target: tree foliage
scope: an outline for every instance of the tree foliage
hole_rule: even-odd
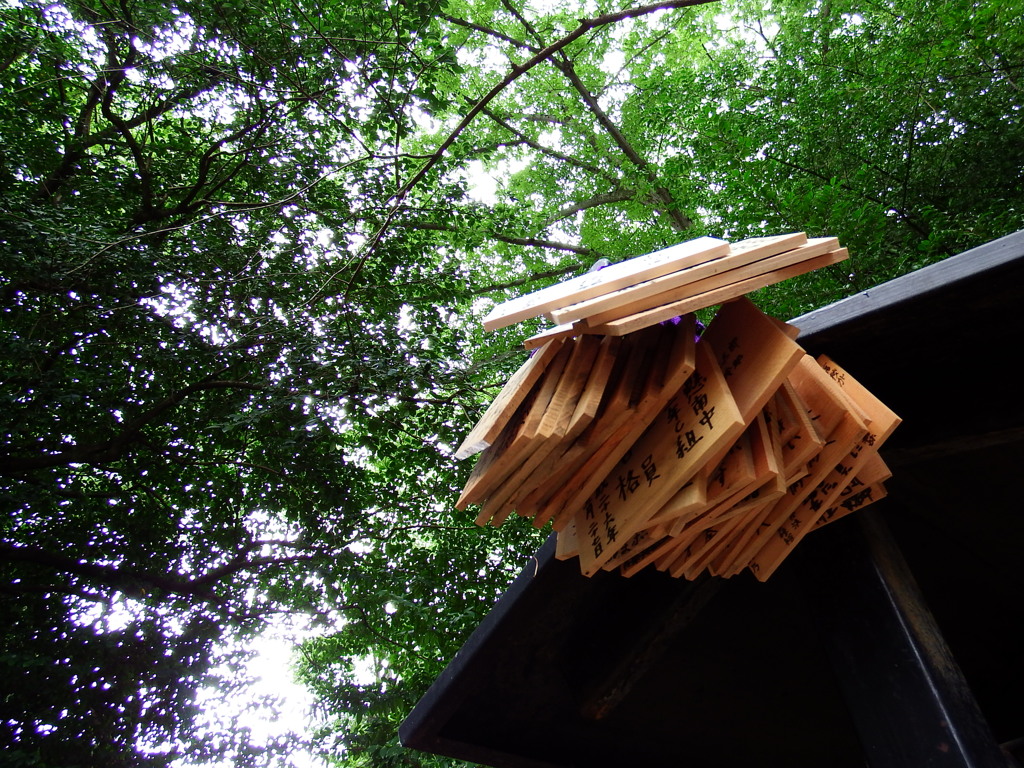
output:
[[[244,2],[180,5],[82,3],[5,7],[6,64],[0,122],[4,148],[2,209],[4,434],[0,455],[5,511],[0,548],[7,648],[0,728],[26,764],[67,765],[75,753],[91,764],[167,763],[180,751],[195,756],[220,748],[203,743],[189,706],[219,643],[252,632],[277,611],[300,611],[330,627],[349,621],[378,640],[392,634],[383,604],[406,590],[399,565],[385,578],[386,551],[426,541],[438,515],[417,513],[454,474],[435,448],[464,418],[466,374],[443,361],[461,358],[461,333],[448,325],[446,299],[461,292],[462,269],[436,246],[438,235],[377,238],[372,259],[360,259],[357,241],[369,239],[385,217],[388,192],[409,161],[400,146],[433,79],[458,70],[452,55],[429,34],[430,3],[390,9],[291,3],[258,10]],[[482,587],[456,598],[469,604],[492,596]]]
[[[514,524],[482,531],[451,506],[470,467],[452,463],[450,451],[521,357],[519,328],[483,335],[474,320],[490,303],[585,269],[598,257],[625,258],[704,234],[734,238],[796,230],[839,236],[853,259],[757,296],[766,310],[787,317],[1024,226],[1021,98],[1024,34],[1020,1],[981,7],[966,0],[880,0],[867,7],[830,0],[684,2],[628,7],[597,0],[581,15],[578,4],[421,0],[374,4],[201,0],[169,3],[27,0],[0,4],[0,397],[5,417],[0,448],[0,632],[4,633],[0,736],[14,765],[169,765],[176,760],[264,764],[305,745],[298,735],[265,742],[239,724],[215,729],[199,709],[204,685],[230,698],[242,685],[243,642],[280,616],[303,617],[310,630],[297,669],[319,698],[320,725],[310,746],[340,765],[441,765],[396,746],[395,726],[477,623],[543,534]],[[482,170],[498,180],[493,196],[472,189]]]
[[[616,258],[662,247],[691,235],[708,234],[738,238],[768,232],[804,230],[812,235],[835,234],[850,247],[854,274],[848,265],[797,281],[762,297],[781,314],[795,314],[1021,227],[1020,81],[1022,25],[1018,3],[980,9],[970,2],[881,3],[863,4],[800,0],[770,3],[727,2],[642,17],[593,32],[579,48],[554,57],[548,67],[492,103],[474,127],[473,147],[488,148],[488,162],[517,168],[499,194],[500,211],[516,210],[520,227],[537,235],[568,234],[570,240]],[[573,24],[569,8],[531,19],[507,3],[471,4],[460,24],[482,46],[514,65]]]

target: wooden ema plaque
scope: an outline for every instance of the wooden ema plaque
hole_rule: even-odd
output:
[[[580,328],[583,332],[614,335],[624,335],[670,318],[732,300],[756,290],[811,271],[838,263],[849,257],[845,247],[765,274],[744,279],[666,304],[593,326],[585,324]]]
[[[561,344],[546,372],[520,408],[518,420],[507,424],[500,437],[499,442],[483,452],[456,506],[462,510],[470,503],[477,503],[491,494],[516,468],[521,460],[529,451],[556,389],[562,372],[572,352],[571,346]]]
[[[558,536],[556,540],[556,548],[555,557],[559,560],[565,560],[577,557],[579,553],[578,540],[575,529],[575,523],[571,522]]]
[[[526,350],[533,350],[542,347],[550,341],[578,336],[582,331],[578,329],[574,323],[565,323],[542,331],[524,340],[523,345]]]
[[[632,415],[617,431],[594,448],[588,459],[550,498],[537,518],[554,517],[554,530],[561,530],[598,484],[627,452],[659,412],[690,376],[694,369],[695,343],[695,322],[691,316],[676,325],[662,326],[661,337],[671,339],[670,353],[665,356],[664,347],[656,347],[649,351],[653,359],[647,367],[649,374],[646,381],[638,380],[634,386],[631,401],[635,403]]]
[[[614,556],[603,565],[602,569],[608,571],[620,568],[626,563],[634,559],[639,554],[645,551],[653,544],[661,540],[667,535],[664,525],[655,525],[634,533],[627,543],[616,552]]]
[[[471,504],[479,503],[486,498],[488,488],[497,483],[495,479],[502,470],[503,457],[517,435],[533,402],[535,394],[531,392],[519,406],[499,434],[497,440],[480,454],[456,504],[457,509],[464,509]]]
[[[867,464],[900,423],[899,417],[842,369],[826,357],[819,357],[818,363],[840,390],[866,417],[867,430],[835,464],[832,469],[778,528],[775,536],[767,541],[751,562],[751,568],[759,580],[767,579],[802,538],[815,527],[816,522],[837,503],[841,495]],[[861,506],[871,497],[858,497]]]
[[[734,270],[783,253],[794,253],[808,241],[804,232],[785,235],[751,239],[732,245],[727,254],[680,270],[584,301],[549,311],[546,316],[556,323],[561,324],[586,318],[589,325],[596,325],[602,322],[666,303],[680,297],[679,293],[691,295],[707,290],[707,286],[720,287],[722,279],[730,283],[732,278],[721,278],[710,283],[702,282],[724,273],[736,274]],[[830,246],[819,252],[823,253],[838,247],[838,241],[833,238]],[[803,260],[804,256],[794,257],[796,261]],[[685,286],[699,286],[690,290]]]
[[[701,343],[709,345],[729,386],[745,423],[750,424],[775,393],[783,381],[805,353],[775,322],[762,312],[748,298],[741,298],[723,305],[702,336]]]
[[[589,494],[592,475],[614,465],[694,370],[694,320],[689,318],[680,323],[651,328],[627,339],[581,336],[564,344],[493,449],[485,449],[457,505],[464,507],[472,502],[482,504],[477,523],[499,525],[514,511],[533,520],[539,527],[555,518],[555,527],[562,530],[572,514],[559,514],[573,494]]]
[[[882,482],[889,473],[874,451],[864,451],[856,442],[859,435],[866,444],[879,444],[891,432],[894,416],[865,390],[855,392],[856,382],[825,357],[818,364],[804,354],[793,377],[807,394],[810,401],[828,413],[819,413],[802,402],[791,383],[785,382],[744,435],[745,439],[757,434],[764,438],[762,446],[784,436],[791,438],[806,426],[794,428],[776,414],[782,390],[789,388],[786,398],[794,411],[810,415],[830,433],[829,453],[812,458],[802,480],[789,487],[781,484],[779,453],[772,445],[762,449],[765,484],[739,502],[712,503],[682,524],[674,524],[666,534],[664,525],[647,528],[631,542],[626,560],[618,552],[611,562],[622,562],[621,573],[628,576],[651,564],[678,577],[693,578],[705,569],[714,575],[731,576],[748,566],[764,580],[774,571],[799,539],[795,535],[789,543],[790,531],[798,528],[808,509],[814,528],[823,520],[835,519],[885,495]],[[775,535],[787,545],[784,552],[777,551],[779,546],[763,533],[786,511],[788,517]],[[847,382],[851,388],[845,400],[835,388],[825,386],[828,379]],[[856,467],[842,459],[843,445],[854,456],[868,456]],[[882,433],[875,435],[861,428],[870,421],[888,424]],[[763,428],[756,433],[751,429],[755,424]]]
[[[783,473],[788,485],[806,474],[806,463],[824,447],[825,436],[821,434],[810,416],[806,407],[801,401],[788,381],[784,381],[776,397],[776,407],[774,412],[777,417],[783,465]]]
[[[813,525],[817,528],[839,519],[884,497],[886,493],[883,483],[891,477],[892,473],[877,453],[873,453],[867,457],[865,464],[851,481],[843,489],[835,503],[822,514]]]
[[[750,491],[758,482],[754,440],[749,426],[735,442],[723,460],[708,472],[701,474],[705,484],[705,505],[695,512],[668,520],[670,535],[679,535],[683,528],[696,518],[712,517],[716,510]],[[663,514],[659,510],[658,517]]]
[[[789,487],[785,496],[767,510],[754,532],[754,536],[739,558],[758,576],[760,562],[754,562],[755,557],[771,538],[781,536],[777,532],[804,500],[828,475],[855,442],[863,438],[868,431],[866,421],[848,408],[848,403],[831,379],[811,357],[804,356],[791,379],[797,392],[810,410],[812,418],[826,427],[828,437],[825,447],[809,462],[807,475]]]
[[[864,450],[867,438],[866,432],[845,455],[836,450],[840,455],[834,467],[822,475],[815,474],[815,479],[821,477],[820,482],[804,495],[789,514],[775,529],[774,536],[768,537],[755,555],[751,558],[749,566],[759,580],[767,580],[790,552],[813,527],[816,520],[837,498],[844,486],[842,475],[855,470],[867,459]],[[822,461],[822,470],[829,469]]]
[[[575,515],[576,532],[579,538],[581,569],[585,575],[593,575],[619,548],[619,541],[627,541],[633,533],[643,528],[646,521],[716,453],[733,442],[743,429],[744,425],[721,372],[706,346],[698,344],[695,371],[610,475],[600,482]]]
[[[835,238],[806,238],[803,232],[792,234],[746,240],[731,246],[729,253],[647,280],[629,283],[619,289],[596,293],[585,301],[562,303],[552,302],[546,316],[560,324],[528,338],[523,345],[530,349],[554,339],[586,333],[605,335],[625,335],[657,323],[731,300],[757,289],[846,259],[848,254]]]
[[[669,500],[648,522],[651,526],[672,524],[679,519],[688,520],[701,513],[707,506],[707,480],[708,472],[703,468],[694,479],[689,482],[673,495]]]
[[[772,444],[767,424],[763,418],[756,420],[747,431],[752,461],[752,475],[748,481],[733,488],[729,494],[715,503],[707,512],[707,517],[710,522],[721,522],[731,517],[739,515],[756,506],[761,506],[767,501],[779,497],[785,493],[786,486],[782,480],[781,468],[775,448]]]
[[[594,420],[573,441],[564,443],[554,452],[551,461],[541,464],[525,482],[517,495],[516,509],[521,515],[533,518],[538,527],[549,522],[555,510],[547,512],[549,500],[591,457],[596,449],[625,430],[630,419],[634,416],[635,402],[630,403],[638,381],[645,376],[649,381],[646,352],[651,339],[640,337],[624,339],[625,344],[618,348]]]
[[[729,244],[725,241],[710,237],[702,237],[649,254],[613,264],[601,270],[583,275],[498,305],[483,319],[483,328],[488,331],[507,326],[519,321],[539,316],[552,309],[608,293],[630,285],[684,269],[707,260],[723,256],[729,253]]]
[[[568,309],[551,313],[551,317],[558,322],[574,319],[572,314],[587,313],[580,317],[585,327],[594,328],[617,321],[622,318],[678,302],[685,301],[736,285],[745,280],[778,274],[783,269],[804,263],[815,257],[821,257],[839,248],[838,240],[834,238],[816,238],[804,244],[761,259],[759,250],[741,251],[722,258],[723,268],[713,272],[710,264],[702,269],[708,275],[648,296],[631,299],[630,294],[639,293],[640,285],[630,288],[608,297],[602,297],[578,306],[583,310]],[[664,286],[683,279],[676,274],[660,278]],[[700,268],[693,268],[699,273]]]
[[[517,492],[536,467],[546,460],[566,436],[573,416],[591,373],[595,370],[593,363],[601,345],[600,339],[581,337],[572,346],[569,358],[559,378],[538,426],[532,437],[530,451],[524,457],[521,464],[489,495],[477,522],[481,525],[496,518],[495,525],[504,520],[512,510],[509,498]],[[587,425],[577,423],[577,429]]]
[[[744,523],[744,513],[764,506],[784,493],[784,487],[778,487],[778,465],[769,445],[767,422],[762,417],[751,424],[738,444],[745,442],[751,451],[753,473],[736,484],[741,486],[738,490],[733,486],[727,498],[709,506],[699,514],[686,520],[677,520],[659,546],[652,548],[644,558],[635,558],[631,564],[623,569],[623,574],[628,576],[648,563],[657,562],[660,569],[673,571],[674,575],[700,571],[718,548],[718,544]],[[717,470],[711,474],[712,479],[718,474]],[[671,567],[678,561],[678,568]]]
[[[540,348],[515,374],[459,449],[459,457],[483,450],[457,505],[480,504],[477,523],[499,525],[513,512],[558,532],[557,558],[579,557],[584,575],[617,568],[626,577],[650,565],[689,580],[704,571],[727,578],[748,567],[761,580],[768,578],[805,534],[883,497],[889,471],[876,452],[900,420],[840,367],[827,358],[811,359],[795,341],[800,330],[762,314],[742,293],[847,258],[835,239],[793,234],[745,241],[723,250],[719,241],[695,240],[670,253],[660,252],[507,303],[491,314],[495,326],[543,313],[564,324],[527,340]],[[695,346],[693,316],[678,314],[725,301]]]
[[[485,503],[483,513],[492,514],[489,520],[478,518],[478,523],[484,524],[488,521],[497,526],[514,510],[525,516],[526,512],[520,505],[523,499],[551,476],[557,456],[559,466],[564,466],[567,454],[581,437],[597,416],[600,403],[616,360],[618,345],[614,337],[605,337],[601,342],[592,368],[572,411],[567,403],[555,431]]]
[[[543,346],[529,358],[508,381],[464,440],[456,452],[455,458],[461,460],[481,451],[492,444],[520,404],[543,373],[547,365],[560,348],[563,340],[557,339]]]
[[[648,371],[644,364],[646,351],[655,340],[649,335],[644,335],[615,343],[606,338],[602,343],[597,362],[565,435],[553,449],[547,461],[539,463],[512,494],[511,503],[520,514],[531,516],[536,514],[534,499],[541,498],[569,476],[589,455],[592,444],[601,438],[605,431],[617,429],[619,424],[630,417],[630,397],[635,386],[637,376],[646,376]],[[589,419],[589,424],[581,423],[583,419]],[[585,415],[592,412],[592,418]]]
[[[738,516],[733,516],[721,522],[713,524],[700,531],[674,559],[666,563],[664,568],[675,577],[682,577],[692,579],[705,569],[710,561],[718,551],[718,544],[729,536],[742,522],[742,518]]]

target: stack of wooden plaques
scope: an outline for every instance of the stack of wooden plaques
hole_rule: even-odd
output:
[[[579,556],[584,575],[617,568],[628,576],[649,565],[689,579],[704,571],[728,577],[748,568],[761,580],[769,577],[806,533],[883,497],[888,471],[877,450],[899,423],[899,418],[832,360],[811,358],[794,340],[798,330],[762,314],[741,292],[762,286],[846,257],[834,239],[795,234],[734,244],[704,238],[608,268],[498,306],[484,322],[490,328],[547,312],[563,326],[543,335],[534,353],[512,377],[459,448],[457,458],[481,454],[456,506],[480,505],[477,523],[499,525],[514,511],[540,527],[550,522],[558,533],[558,557]],[[727,301],[698,340],[693,310]],[[709,265],[735,258],[717,272]],[[689,282],[681,274],[698,270]]]
[[[482,320],[485,330],[493,330],[525,319],[543,315],[560,325],[525,340],[526,349],[538,348],[552,339],[587,334],[622,336],[707,307],[717,305],[775,283],[846,259],[848,254],[835,238],[807,238],[803,232],[776,236],[755,238],[733,244],[711,237],[699,238],[641,257],[614,264],[598,272],[590,273],[499,305]]]

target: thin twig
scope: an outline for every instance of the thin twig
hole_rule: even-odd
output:
[[[430,171],[444,156],[447,151],[483,109],[511,84],[538,65],[545,62],[593,29],[661,11],[707,4],[716,0],[669,0],[664,2],[636,7],[588,19],[582,19],[576,29],[539,51],[522,64],[516,65],[494,86],[478,100],[429,158],[390,199],[392,206],[379,227],[363,246],[344,293],[346,297],[361,269],[390,227],[395,217],[401,209],[405,197]],[[330,275],[318,291],[306,302],[307,306],[323,296],[330,285],[347,267],[343,266]]]

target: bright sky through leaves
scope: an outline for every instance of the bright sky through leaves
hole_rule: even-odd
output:
[[[546,534],[527,525],[480,529],[452,507],[472,463],[453,463],[450,453],[524,356],[520,344],[537,323],[484,334],[477,321],[489,305],[586,271],[598,258],[624,259],[706,234],[731,239],[793,231],[838,237],[851,251],[850,263],[760,292],[754,299],[768,313],[788,318],[1024,226],[1021,90],[1024,43],[1021,1],[979,6],[966,0],[886,0],[880,4],[721,2],[693,8],[586,3],[444,2],[255,4],[245,0],[113,4],[79,0],[56,3],[0,3],[0,413],[5,414],[0,451],[0,611],[4,645],[0,743],[27,765],[118,764],[135,760],[137,744],[172,746],[137,763],[217,765],[245,754],[270,765],[319,749],[338,766],[449,765],[398,747],[395,728]],[[288,616],[310,631],[294,663],[316,704],[316,724],[268,751],[258,732],[210,722],[194,706],[213,683],[232,705],[249,697],[244,653],[268,626],[284,634]]]

